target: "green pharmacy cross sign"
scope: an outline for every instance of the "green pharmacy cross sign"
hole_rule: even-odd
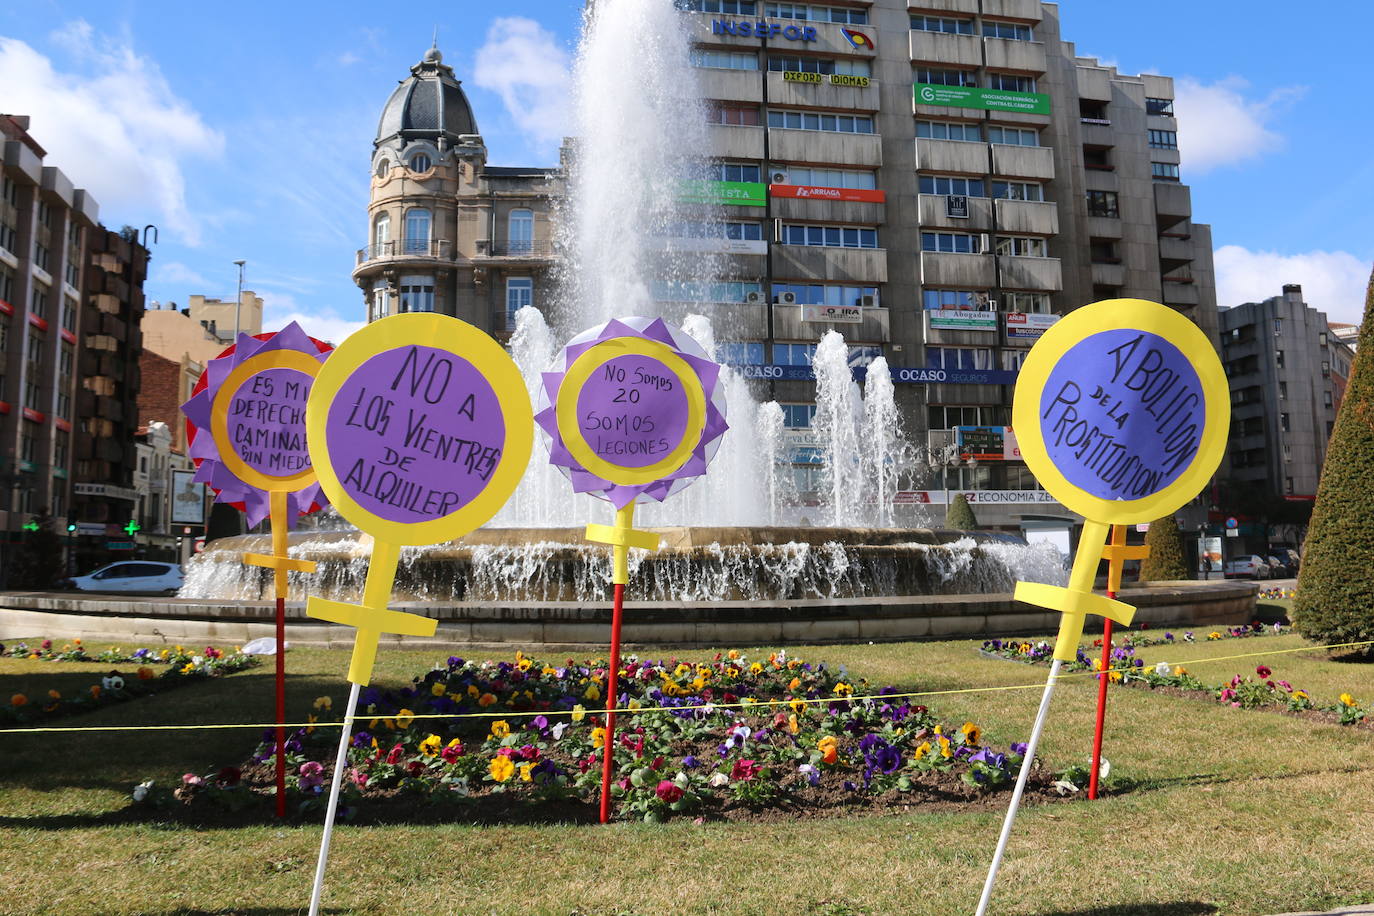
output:
[[[40,526],[35,520],[30,520],[23,525],[23,530],[33,532],[40,530]]]
[[[996,111],[1008,111],[1046,115],[1050,114],[1050,97],[1046,94],[919,83],[914,83],[914,95],[916,104],[934,105]]]
[[[128,535],[132,536],[142,529],[136,520],[131,519],[127,525],[123,529]]]

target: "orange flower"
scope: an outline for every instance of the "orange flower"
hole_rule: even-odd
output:
[[[801,685],[800,678],[795,677],[788,683],[787,690],[790,692],[794,692],[798,690]]]
[[[89,688],[91,695],[93,699],[98,699],[100,695],[102,687],[98,685],[93,685]]]
[[[787,726],[790,733],[796,735],[799,731],[799,722],[797,717],[794,713],[788,716],[787,722]]]
[[[837,762],[838,758],[838,740],[833,736],[825,736],[818,743],[818,749],[822,751],[822,761],[827,764],[833,764]]]
[[[11,704],[16,707],[24,706],[28,703],[28,699],[23,693],[16,693],[11,698]]]
[[[497,701],[496,697],[490,693],[482,693],[478,700],[478,705],[482,707],[487,707],[496,703]]]
[[[142,666],[137,669],[137,675],[140,680],[148,680],[155,677],[155,671],[151,668],[146,666]]]

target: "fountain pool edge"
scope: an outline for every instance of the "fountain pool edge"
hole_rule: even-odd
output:
[[[899,641],[1051,634],[1058,628],[1058,614],[1016,602],[1008,593],[771,601],[667,602],[626,602],[623,636],[625,645],[700,647]],[[274,604],[270,602],[159,598],[60,593],[0,593],[0,641],[22,638],[83,639],[144,645],[193,644],[241,645],[256,637],[274,635]],[[611,607],[609,602],[397,603],[393,607],[438,619],[438,630],[433,638],[382,636],[381,648],[432,649],[498,646],[597,649],[608,641]],[[1157,628],[1219,627],[1248,623],[1254,619],[1258,585],[1242,581],[1168,583],[1130,589],[1122,596],[1138,606],[1136,621]],[[298,647],[351,647],[354,629],[307,619],[301,601],[287,604],[286,641]]]

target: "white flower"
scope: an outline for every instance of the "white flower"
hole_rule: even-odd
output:
[[[1154,670],[1157,675],[1163,677],[1169,676],[1172,669],[1168,662],[1162,662],[1157,663]]]
[[[197,655],[192,657],[191,661],[195,666],[199,668],[204,663],[204,659],[201,655]]]
[[[553,737],[555,741],[561,740],[563,734],[569,726],[569,722],[561,721],[554,725],[551,730]]]
[[[1100,762],[1098,775],[1100,780],[1105,780],[1109,775],[1111,768],[1109,760],[1104,757]]]
[[[1053,783],[1053,787],[1062,795],[1067,795],[1077,793],[1080,789],[1071,782],[1064,780],[1059,780]]]
[[[146,798],[150,789],[154,786],[153,780],[148,780],[137,785],[133,791],[132,795],[134,802],[143,802]]]
[[[713,774],[709,781],[709,785],[713,787],[719,787],[727,785],[730,780],[728,775],[723,773],[718,772]]]
[[[104,689],[114,691],[121,690],[124,686],[124,679],[117,674],[113,674],[102,678],[102,685]]]

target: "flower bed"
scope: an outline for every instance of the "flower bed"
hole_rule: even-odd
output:
[[[1298,713],[1316,713],[1324,717],[1333,717],[1343,725],[1368,724],[1374,709],[1343,692],[1334,704],[1316,705],[1307,691],[1296,688],[1286,680],[1274,678],[1272,666],[1258,665],[1253,676],[1236,674],[1227,682],[1209,685],[1190,674],[1184,665],[1172,666],[1165,662],[1149,665],[1135,654],[1137,647],[1175,644],[1172,632],[1158,639],[1128,634],[1120,645],[1113,641],[1106,675],[1111,682],[1141,687],[1170,689],[1186,695],[1206,696],[1235,708],[1266,708]],[[985,641],[979,651],[986,657],[1012,660],[1037,665],[1049,665],[1055,647],[1048,641],[998,640]],[[1255,624],[1250,627],[1233,628],[1227,632],[1212,631],[1204,638],[1214,640],[1283,633],[1285,629],[1276,624],[1271,627]],[[1068,672],[1101,671],[1101,657],[1090,657],[1083,647],[1078,647],[1074,660],[1065,663],[1061,670]],[[1188,631],[1182,641],[1196,641],[1194,634]],[[1094,649],[1100,650],[1102,640],[1093,642]]]
[[[942,723],[928,708],[903,700],[891,687],[872,691],[840,670],[787,657],[783,651],[754,662],[734,651],[706,662],[627,660],[624,665],[614,752],[614,810],[620,819],[785,817],[933,803],[975,803],[1015,781],[1025,746],[992,747],[974,722]],[[451,657],[400,691],[367,688],[362,694],[344,782],[347,814],[359,811],[460,811],[464,819],[593,819],[600,786],[605,724],[593,705],[602,705],[607,673],[603,662],[545,664],[517,654],[513,661],[471,662]],[[338,732],[311,724],[287,742],[288,783],[298,812],[319,814],[330,779]],[[268,790],[275,753],[271,734],[262,743],[232,779],[188,774],[172,794],[139,787],[144,804],[191,803]],[[1081,766],[1056,778],[1040,768],[1031,773],[1032,795],[1073,794],[1086,778]],[[333,719],[332,702],[321,697],[311,721]]]
[[[132,662],[140,666],[129,672],[112,669],[81,693],[64,697],[58,690],[50,690],[43,696],[31,697],[22,693],[13,694],[6,703],[0,702],[0,726],[27,725],[58,716],[88,711],[108,705],[158,693],[182,685],[238,671],[258,664],[257,657],[242,654],[237,649],[228,653],[209,645],[199,654],[178,645],[175,650],[140,650],[126,657],[115,650],[94,655],[86,655],[78,640],[58,651],[53,651],[49,640],[44,640],[42,649],[35,651],[21,643],[10,647],[0,646],[0,656],[68,661],[87,661],[111,663]],[[167,666],[159,672],[153,668],[154,664]]]

